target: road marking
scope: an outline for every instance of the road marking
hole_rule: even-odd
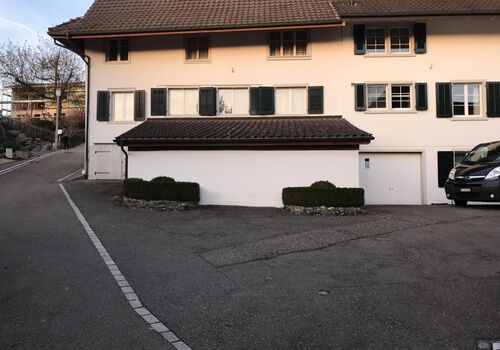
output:
[[[24,167],[31,164],[47,158],[54,155],[58,153],[60,151],[57,151],[50,153],[31,159],[27,161],[2,170],[0,170],[0,176],[1,176]]]
[[[170,344],[178,350],[191,350],[191,347],[177,337],[174,332],[167,327],[145,307],[142,304],[139,298],[119,269],[118,265],[113,260],[87,221],[71,198],[62,183],[59,185],[67,200],[86,232],[88,236],[101,256],[104,262],[117,283],[132,309],[149,325],[151,329],[158,333]]]
[[[67,179],[68,179],[79,172],[83,171],[85,169],[80,169],[76,171],[58,180],[57,182],[62,182]]]

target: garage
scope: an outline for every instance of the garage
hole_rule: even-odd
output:
[[[360,153],[360,186],[365,189],[365,196],[366,204],[407,205],[422,205],[421,157],[421,153]]]

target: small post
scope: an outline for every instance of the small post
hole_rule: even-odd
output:
[[[58,141],[59,137],[58,133],[59,129],[60,108],[60,99],[62,92],[60,88],[55,89],[56,99],[56,112],[55,129],[54,148],[54,149],[58,149],[59,143]]]

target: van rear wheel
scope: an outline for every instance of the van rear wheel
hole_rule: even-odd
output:
[[[463,207],[467,206],[468,202],[467,200],[454,200],[456,206]]]

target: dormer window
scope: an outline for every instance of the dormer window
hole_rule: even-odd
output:
[[[129,39],[110,39],[107,44],[106,61],[108,62],[129,61]]]

